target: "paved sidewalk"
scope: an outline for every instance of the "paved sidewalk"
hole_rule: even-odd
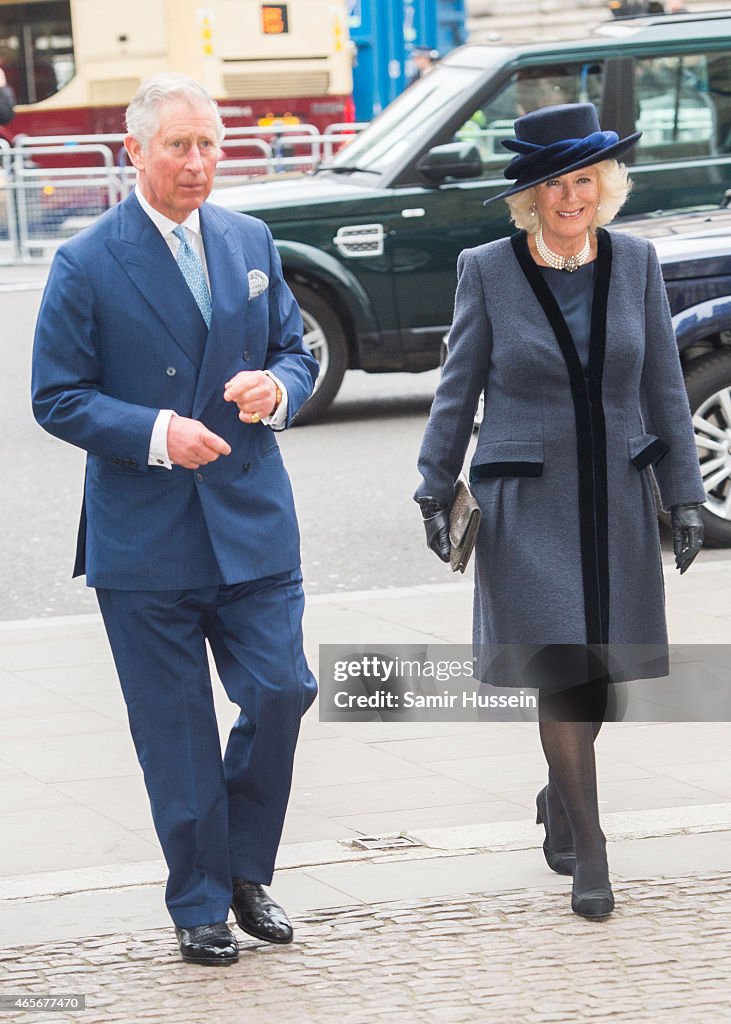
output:
[[[295,919],[296,942],[280,949],[243,937],[240,963],[227,968],[210,969],[181,963],[169,929],[63,943],[49,942],[0,962],[0,981],[4,991],[86,995],[86,1010],[74,1015],[29,1013],[12,1018],[32,1024],[46,1020],[100,1022],[175,1021],[179,1024],[199,1024],[203,1020],[267,1024],[285,1019],[310,1024],[364,1024],[394,1020],[404,1024],[465,1024],[504,1021],[508,1024],[564,1024],[568,1022],[698,1024],[721,1024],[731,1020],[728,998],[728,965],[731,954],[731,872],[708,877],[684,876],[669,882],[638,882],[623,888],[620,908],[606,923],[589,922],[566,916],[566,903],[539,889],[442,899],[396,901],[340,910],[324,910]]]
[[[39,291],[43,289],[47,278],[50,261],[46,263],[30,263],[11,265],[0,263],[0,293],[14,293],[20,291]]]
[[[222,974],[179,964],[162,895],[165,875],[103,630],[97,616],[0,624],[0,804],[4,825],[0,859],[0,993],[87,994],[89,1008],[73,1020],[199,1021],[211,1011],[214,1019],[269,1021],[284,1013],[305,1024],[338,1017],[348,1023],[395,1017],[403,1021],[635,1021],[711,1022],[731,1020],[726,987],[730,949],[731,795],[731,724],[724,722],[607,724],[598,743],[600,798],[619,910],[602,926],[581,921],[569,911],[570,880],[551,874],[542,859],[533,801],[546,773],[534,723],[422,722],[319,723],[312,713],[304,722],[293,793],[273,892],[299,920],[295,945],[286,949],[259,946]],[[319,643],[465,643],[469,637],[471,586],[451,580],[442,585],[312,597],[307,604],[307,653],[315,666]],[[731,632],[731,561],[706,561],[681,578],[669,569],[666,578],[671,638],[676,643],[727,643]],[[359,836],[410,836],[412,847],[381,852],[354,847]],[[216,696],[222,735],[227,732],[235,713],[219,686]],[[57,1012],[43,1018],[1,1013],[0,1021],[64,1020]]]

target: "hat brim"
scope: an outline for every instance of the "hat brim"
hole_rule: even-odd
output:
[[[492,203],[530,189],[537,185],[580,169],[610,159],[617,159],[634,146],[641,136],[643,132],[636,132],[612,145],[567,166],[519,185],[515,185],[508,189],[487,199],[482,204],[486,206]]]

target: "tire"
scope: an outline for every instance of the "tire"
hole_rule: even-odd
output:
[[[338,392],[349,361],[347,340],[342,324],[325,295],[306,285],[294,282],[291,288],[300,308],[304,325],[304,342],[320,364],[320,371],[313,394],[298,413],[295,422],[298,426],[318,420],[330,405]]]
[[[706,503],[701,510],[704,526],[704,543],[713,547],[731,547],[731,349],[715,352],[694,362],[686,374],[686,384],[707,496]],[[715,446],[705,447],[704,442]],[[719,463],[714,469],[711,463]]]

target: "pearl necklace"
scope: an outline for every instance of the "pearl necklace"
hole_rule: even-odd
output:
[[[591,251],[591,247],[589,231],[587,229],[585,242],[581,251],[577,254],[566,257],[561,256],[553,252],[546,244],[543,237],[542,225],[540,225],[536,237],[536,248],[542,260],[552,268],[558,270],[565,270],[572,273],[587,262]]]

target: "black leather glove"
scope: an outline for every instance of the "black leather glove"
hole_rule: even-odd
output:
[[[671,506],[671,526],[676,566],[680,571],[681,575],[687,570],[702,547],[704,530],[698,504],[678,505]]]
[[[426,534],[427,545],[443,562],[449,562],[451,547],[449,537],[449,510],[442,506],[432,497],[417,498],[422,513]]]

